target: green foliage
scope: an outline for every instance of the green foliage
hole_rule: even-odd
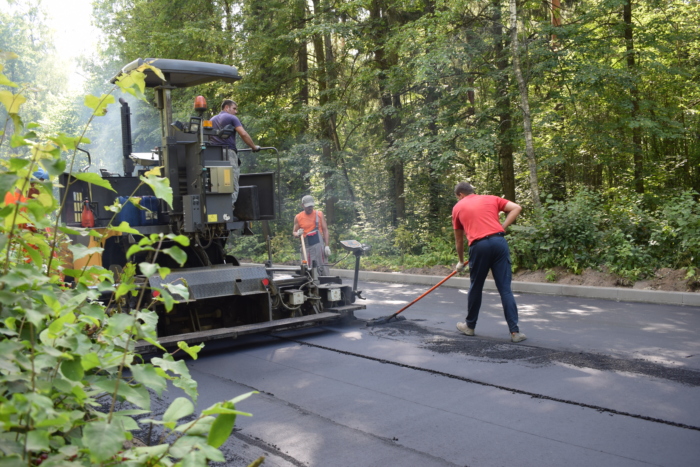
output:
[[[547,269],[545,272],[545,279],[549,282],[555,282],[557,278],[557,275],[555,271],[551,269]]]
[[[167,353],[146,363],[133,351],[136,340],[144,340],[158,347],[156,305],[171,309],[175,295],[188,297],[186,287],[167,284],[158,290],[161,294],[153,298],[135,264],[129,263],[118,277],[99,266],[73,267],[67,251],[73,251],[73,261],[101,253],[102,248],[72,245],[62,234],[93,236],[99,241],[104,234],[98,230],[61,227],[54,215],[60,203],[53,195],[54,182],[32,180],[32,173],[41,166],[54,176],[63,171],[62,152],[74,148],[76,139],[57,134],[43,141],[31,130],[20,134],[22,154],[10,143],[9,158],[0,162],[0,194],[5,198],[0,211],[0,395],[0,452],[0,465],[88,466],[94,465],[204,465],[225,460],[218,448],[230,435],[236,415],[251,415],[237,410],[236,405],[252,393],[213,405],[192,421],[198,385],[191,377],[185,363]],[[168,255],[182,264],[184,253],[176,246],[162,248],[165,241],[186,246],[188,239],[179,236],[156,234],[141,238],[132,249],[154,252],[154,262],[137,265],[142,274],[167,276],[169,269],[158,266],[157,255]],[[183,390],[188,397],[175,399],[160,419],[134,419],[150,412],[151,391],[160,395],[169,383]],[[125,447],[142,423],[155,427],[162,437],[151,446]],[[151,172],[141,179],[167,198],[171,193],[164,181]],[[22,102],[22,89],[0,72],[0,82],[12,96],[12,102]],[[21,105],[5,105],[17,132],[25,129],[19,115]],[[181,343],[180,349],[194,359],[202,346],[190,347]],[[80,175],[89,183],[104,184],[90,173]],[[75,287],[63,283],[63,274],[73,275]],[[104,112],[104,105],[91,102],[94,113]],[[114,230],[134,232],[124,223]],[[123,402],[130,406],[131,410],[117,410]],[[109,299],[103,304],[101,292],[108,292]]]
[[[581,191],[569,202],[554,201],[550,196],[544,206],[540,216],[534,218],[527,224],[510,227],[515,234],[510,242],[514,253],[514,266],[531,269],[550,268],[560,265],[579,274],[586,267],[595,266],[600,250],[598,225],[600,224],[600,197],[588,191]]]
[[[440,2],[325,2],[237,0],[231,2],[191,1],[124,2],[99,0],[96,7],[110,47],[104,58],[120,57],[111,73],[137,57],[188,58],[237,65],[245,79],[235,85],[211,86],[196,90],[207,97],[212,114],[223,97],[237,99],[244,125],[254,138],[281,149],[280,189],[283,197],[280,223],[290,222],[301,195],[311,193],[328,206],[329,221],[336,232],[355,232],[355,237],[373,242],[381,255],[421,255],[426,241],[408,242],[395,228],[435,236],[447,225],[453,200],[451,189],[457,181],[470,180],[481,194],[509,195],[511,183],[516,201],[529,208],[530,192],[520,113],[507,38],[508,1],[470,2],[459,0]],[[528,82],[541,193],[563,202],[585,187],[600,192],[634,188],[637,167],[649,194],[669,187],[700,191],[700,148],[695,141],[700,122],[696,108],[700,93],[697,83],[700,10],[695,2],[671,0],[660,9],[654,1],[633,4],[633,51],[627,51],[620,2],[587,0],[562,7],[562,27],[551,27],[551,10],[533,1],[519,5],[524,53],[521,59]],[[271,166],[260,156],[243,159],[247,170],[269,170]],[[580,250],[565,259],[575,269],[590,263]],[[146,130],[135,132],[135,141],[147,142]],[[190,100],[174,103],[174,108],[191,108]],[[265,256],[265,247],[257,246],[255,256]],[[575,249],[562,243],[547,248]],[[625,237],[613,238],[622,249]],[[134,111],[145,118],[144,109]],[[626,58],[635,57],[634,67]]]
[[[654,270],[662,268],[698,267],[700,255],[700,207],[695,199],[696,193],[691,191],[667,193],[653,197],[640,195],[622,190],[609,192],[606,199],[600,195],[585,191],[580,192],[569,201],[564,202],[548,200],[540,217],[526,219],[520,224],[511,227],[510,243],[516,268],[536,269],[562,267],[577,273],[588,267],[607,267],[609,271],[631,281],[651,275]]]

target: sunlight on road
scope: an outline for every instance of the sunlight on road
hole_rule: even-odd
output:
[[[383,305],[399,305],[408,303],[408,300],[376,300],[368,299],[362,302],[362,303],[366,305],[374,304]]]
[[[690,329],[686,327],[669,324],[657,323],[655,324],[646,326],[641,328],[642,331],[660,333],[675,332],[694,333],[698,332],[694,329]]]
[[[343,332],[342,337],[353,340],[361,340],[362,338],[362,333],[358,331],[357,331],[352,332],[344,333]]]
[[[571,308],[565,311],[551,311],[547,313],[555,315],[589,315],[595,313],[601,313],[606,311],[602,309],[597,307],[584,307],[584,309],[576,308]]]

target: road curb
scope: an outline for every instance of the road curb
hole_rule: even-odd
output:
[[[700,293],[641,290],[621,288],[583,286],[513,281],[512,286],[513,292],[520,293],[554,295],[622,301],[700,307]],[[359,280],[366,281],[393,282],[431,286],[436,284],[445,277],[437,276],[367,271],[359,271]],[[442,285],[447,287],[468,289],[471,281],[465,277],[452,277]],[[341,269],[331,269],[329,274],[347,278],[354,278],[354,271]],[[484,289],[489,290],[496,290],[494,280],[487,280]]]

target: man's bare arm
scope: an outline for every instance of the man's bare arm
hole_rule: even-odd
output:
[[[505,229],[514,222],[519,215],[522,209],[520,205],[509,201],[503,209],[507,214],[506,218],[502,224],[502,227]]]
[[[240,136],[241,138],[251,149],[256,150],[258,149],[258,146],[255,144],[250,136],[242,126],[239,126],[235,128],[237,132]]]
[[[455,245],[459,260],[460,263],[464,263],[464,231],[455,229],[454,231],[455,241]]]

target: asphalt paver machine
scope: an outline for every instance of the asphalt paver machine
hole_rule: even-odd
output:
[[[212,136],[225,137],[235,131],[231,128],[213,129],[203,117],[204,108],[195,103],[195,114],[185,123],[173,121],[171,93],[179,89],[216,81],[231,83],[240,79],[237,69],[228,65],[169,59],[138,59],[124,67],[114,79],[146,63],[160,70],[164,80],[151,70],[146,70],[146,86],[154,91],[154,105],[160,113],[162,144],[150,153],[132,153],[130,111],[127,103],[120,99],[122,111],[123,173],[117,174],[101,169],[101,178],[108,181],[117,193],[64,174],[61,179],[62,191],[69,197],[60,215],[68,227],[85,225],[83,217],[89,212],[91,226],[104,232],[100,243],[104,250],[95,261],[117,272],[129,261],[139,262],[150,258],[126,258],[129,247],[139,240],[139,235],[110,232],[109,227],[125,220],[142,235],[157,233],[184,235],[190,239],[190,246],[186,248],[187,260],[183,268],[160,255],[172,272],[163,279],[158,274],[141,279],[156,287],[175,282],[185,284],[189,291],[189,298],[176,305],[172,311],[159,310],[158,339],[165,348],[173,347],[181,340],[193,345],[208,341],[233,339],[242,335],[317,325],[349,317],[354,311],[366,307],[354,302],[361,297],[355,278],[354,287],[343,285],[340,277],[319,275],[315,265],[285,266],[274,267],[271,260],[264,265],[241,265],[235,257],[227,255],[225,247],[229,238],[252,233],[251,222],[264,222],[276,219],[276,172],[240,174],[237,201],[231,204],[235,180],[232,165],[223,149],[209,141]],[[172,206],[156,197],[148,186],[140,183],[139,176],[156,166],[162,167],[173,191]],[[355,241],[344,241],[342,246],[358,258],[355,267],[359,268],[359,258],[368,247]],[[116,218],[103,207],[115,204],[115,197],[124,204]],[[136,351],[149,353],[157,350],[148,343],[138,342]],[[144,210],[138,209],[127,200],[136,196]],[[74,239],[92,247],[85,236]]]

